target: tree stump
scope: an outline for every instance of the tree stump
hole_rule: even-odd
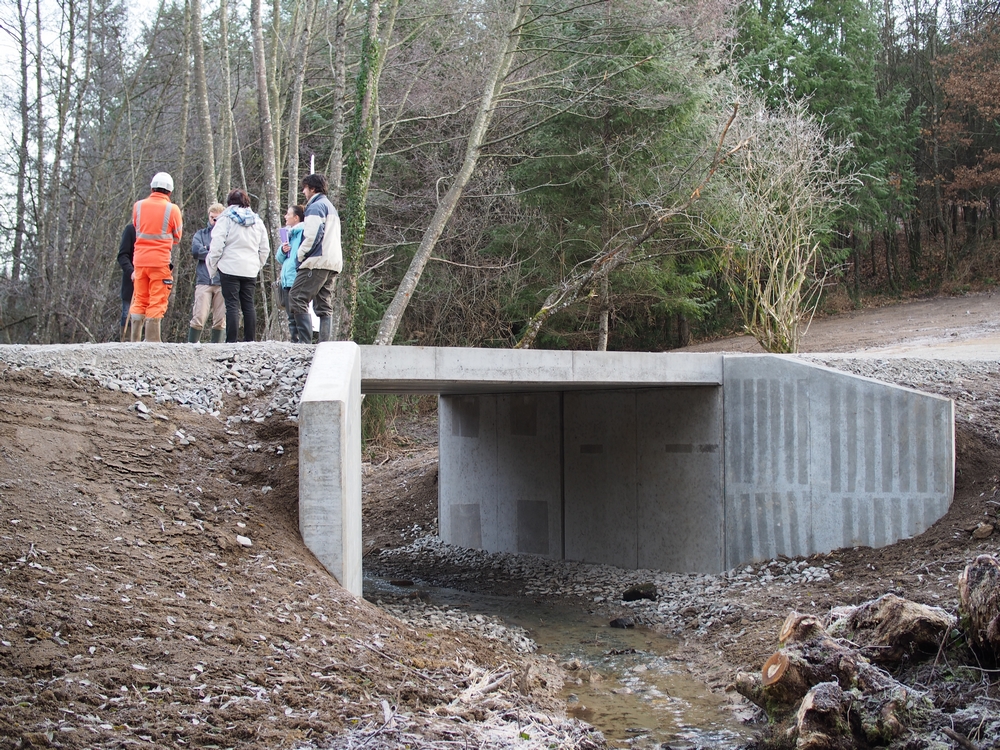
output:
[[[880,692],[894,688],[898,683],[881,669],[871,664],[857,651],[830,637],[825,631],[817,618],[792,612],[780,631],[786,645],[767,659],[759,676],[738,675],[734,689],[762,708],[773,718],[785,717],[795,712],[800,702],[813,687],[821,683],[835,682],[844,690],[858,689],[865,693]]]
[[[803,699],[796,713],[795,726],[797,735],[796,750],[850,750],[855,747],[848,717],[851,702],[836,682],[824,682],[813,687]]]
[[[859,646],[866,657],[878,664],[888,666],[898,665],[904,658],[919,653],[933,654],[937,652],[942,641],[957,624],[957,618],[940,608],[919,604],[891,594],[887,594],[877,599],[854,607],[843,607],[833,610],[828,631],[831,636],[846,638]]]
[[[980,555],[964,569],[959,578],[960,611],[971,645],[994,664],[1000,662],[1000,563],[995,557],[988,555]]]

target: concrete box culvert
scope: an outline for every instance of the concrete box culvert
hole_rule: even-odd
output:
[[[410,347],[365,347],[338,342],[318,346],[300,405],[300,524],[305,542],[346,588],[361,595],[360,404],[362,392],[439,394],[439,518],[442,541],[473,548],[668,571],[714,573],[781,554],[797,557],[853,545],[882,546],[922,532],[947,511],[954,493],[954,407],[948,399],[840,372],[785,356],[675,353],[568,352]]]

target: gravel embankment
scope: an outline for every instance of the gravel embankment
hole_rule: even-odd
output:
[[[265,408],[242,407],[238,414],[226,414],[227,419],[262,422],[276,413],[296,418],[299,400],[316,347],[277,342],[229,345],[117,344],[37,346],[0,346],[0,360],[15,369],[32,368],[73,378],[88,378],[111,390],[129,393],[138,398],[154,398],[157,403],[171,402],[218,417],[226,411],[224,401],[227,396],[240,398],[270,394]]]

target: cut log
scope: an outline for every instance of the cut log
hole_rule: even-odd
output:
[[[813,687],[821,683],[836,682],[844,691],[857,689],[865,693],[879,693],[896,688],[899,684],[888,673],[873,665],[856,650],[830,637],[815,617],[793,613],[787,620],[781,631],[790,638],[784,647],[767,659],[763,667],[760,678],[753,681],[737,681],[733,688],[762,708],[773,718],[782,718],[794,713],[800,702]],[[808,640],[798,641],[799,635],[807,632],[812,635]]]
[[[779,633],[779,642],[782,644],[805,641],[825,633],[822,623],[817,617],[792,611],[786,618]]]
[[[989,555],[980,555],[964,569],[959,578],[960,610],[970,643],[978,652],[993,664],[1000,662],[1000,561]]]
[[[890,593],[855,607],[841,607],[832,611],[828,631],[830,636],[845,638],[859,646],[864,654],[875,663],[888,666],[898,665],[904,658],[919,654],[936,655],[942,641],[957,624],[957,618],[941,608],[918,604]]]

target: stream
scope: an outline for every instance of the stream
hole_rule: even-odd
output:
[[[676,641],[647,628],[610,628],[608,619],[567,604],[527,598],[496,596],[420,585],[421,598],[430,605],[500,618],[505,624],[523,627],[538,646],[538,653],[551,655],[561,664],[571,666],[563,692],[567,714],[599,728],[612,748],[654,748],[733,750],[744,746],[749,736],[724,696],[715,694],[690,674],[678,652]],[[365,598],[373,601],[383,595],[394,600],[408,591],[383,580],[365,577]]]

